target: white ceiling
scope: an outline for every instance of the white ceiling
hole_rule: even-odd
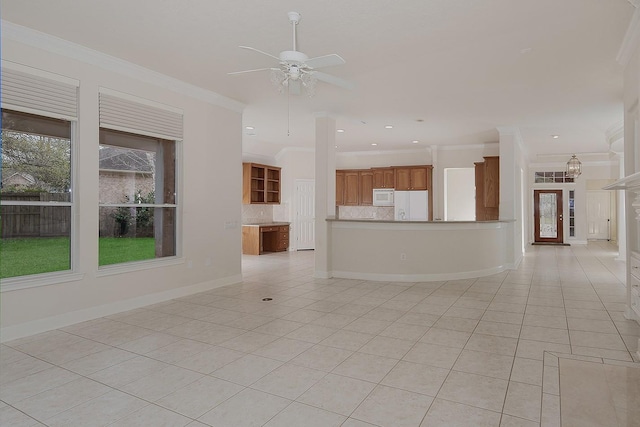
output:
[[[415,149],[431,145],[472,144],[498,141],[497,126],[518,126],[529,154],[608,152],[605,132],[622,121],[622,68],[615,59],[635,8],[628,0],[338,0],[307,1],[279,0],[1,0],[2,18],[110,54],[245,103],[244,124],[254,126],[256,136],[244,136],[246,145],[274,153],[286,146],[314,146],[314,113],[330,112],[346,132],[336,135],[340,151]],[[349,91],[318,82],[315,97],[290,96],[290,121],[287,117],[287,97],[273,89],[268,72],[229,76],[228,72],[274,65],[268,57],[237,47],[244,44],[274,54],[291,49],[291,29],[286,12],[293,10],[303,15],[298,28],[298,49],[313,57],[337,52],[348,63],[322,70],[356,83],[357,89]]]

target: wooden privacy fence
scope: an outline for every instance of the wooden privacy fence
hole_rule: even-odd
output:
[[[0,202],[1,232],[2,238],[49,237],[69,236],[71,224],[71,206],[42,206],[24,205],[16,206],[6,205],[6,201],[18,201],[47,202],[52,201],[69,202],[69,193],[49,193],[45,192],[33,193],[18,192],[16,193],[2,193]]]

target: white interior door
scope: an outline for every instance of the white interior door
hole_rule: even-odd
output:
[[[296,208],[294,230],[295,228],[296,243],[295,248],[298,250],[311,250],[315,249],[315,180],[296,180],[296,183],[295,210]]]
[[[587,239],[610,239],[609,233],[610,211],[610,191],[587,191]]]

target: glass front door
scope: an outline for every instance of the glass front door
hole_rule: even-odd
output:
[[[535,242],[563,243],[563,229],[562,222],[563,218],[562,209],[562,190],[534,190],[534,214]]]

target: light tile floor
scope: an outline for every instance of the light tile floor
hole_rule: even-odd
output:
[[[636,425],[638,405],[623,398],[620,389],[639,388],[640,376],[603,367],[633,360],[640,334],[640,325],[624,319],[624,264],[615,260],[614,247],[605,242],[567,247],[531,246],[518,269],[487,277],[443,282],[405,283],[313,279],[313,252],[285,253],[243,258],[244,282],[195,295],[97,319],[3,344],[0,348],[0,426],[224,426],[351,427],[560,426],[561,418],[569,424],[573,395],[612,400],[611,425]],[[584,377],[586,367],[567,365],[561,355],[572,355],[591,362],[609,387],[605,390],[570,378],[573,371]]]

